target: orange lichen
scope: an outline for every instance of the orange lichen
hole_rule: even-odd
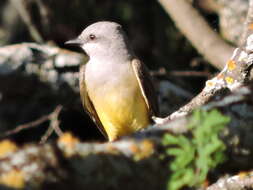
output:
[[[1,184],[14,188],[20,188],[18,189],[24,188],[25,184],[24,176],[22,172],[17,170],[12,170],[8,172],[1,175],[0,176],[0,184]]]
[[[252,23],[248,25],[248,28],[251,30],[253,30],[253,23]]]
[[[108,152],[110,152],[112,154],[118,154],[119,152],[117,148],[111,144],[108,144],[108,146],[106,146]]]
[[[230,60],[227,62],[228,70],[230,70],[231,71],[235,69],[236,68],[236,64],[234,60]]]
[[[137,154],[135,153],[139,153],[140,150],[138,146],[134,144],[131,144],[129,147],[132,153]]]
[[[58,143],[61,144],[62,144],[70,148],[74,147],[74,144],[75,146],[78,142],[79,144],[79,139],[73,136],[71,133],[67,132],[60,136],[59,140],[58,138]]]
[[[139,143],[141,144],[135,145],[134,144],[130,146],[130,149],[134,155],[134,158],[136,161],[141,160],[150,156],[154,151],[154,143],[153,145],[152,141],[148,140],[143,140],[143,141]]]
[[[4,140],[0,142],[0,158],[2,158],[13,152],[17,150],[17,147],[15,143],[9,140]]]
[[[224,77],[224,75],[220,73],[220,74],[217,75],[217,79],[223,79]]]
[[[143,140],[141,144],[142,154],[143,159],[144,157],[148,157],[150,155],[154,152],[154,143],[153,145],[152,141],[148,140]]]
[[[231,77],[226,77],[225,79],[228,84],[232,84],[234,81],[235,80]]]
[[[78,138],[74,137],[71,133],[67,132],[62,135],[61,136],[58,140],[58,144],[60,148],[61,147],[66,157],[70,157],[74,155],[75,153],[76,155],[76,145],[80,142]]]

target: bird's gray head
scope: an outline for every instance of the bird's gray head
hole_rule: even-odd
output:
[[[93,58],[104,59],[108,57],[112,57],[119,56],[127,58],[131,55],[130,48],[128,44],[128,41],[124,32],[122,29],[121,25],[118,24],[114,22],[104,21],[100,22],[97,22],[91,25],[90,25],[82,31],[82,32],[76,39],[68,41],[64,44],[70,44],[77,45],[83,48],[83,49],[87,54],[89,57],[93,59]]]

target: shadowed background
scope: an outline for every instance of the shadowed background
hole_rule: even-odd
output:
[[[180,32],[176,28],[173,22],[157,1],[135,0],[126,1],[122,0],[115,1],[111,0],[89,0],[85,1],[77,0],[72,1],[64,0],[49,0],[45,1],[41,0],[2,0],[0,3],[0,42],[1,46],[25,42],[34,42],[56,46],[63,48],[70,48],[64,46],[64,42],[77,36],[86,26],[97,21],[106,20],[114,21],[120,23],[127,34],[136,54],[147,66],[156,79],[160,97],[160,101],[163,117],[174,111],[185,103],[202,89],[207,78],[212,76],[217,70],[206,62],[197,52]],[[71,131],[84,140],[103,140],[103,138],[90,119],[84,112],[81,106],[78,90],[74,91],[68,84],[64,83],[55,87],[37,77],[36,73],[31,74],[23,72],[19,73],[22,67],[18,69],[14,69],[9,75],[1,75],[0,89],[1,93],[0,108],[0,125],[5,131],[14,128],[18,125],[35,120],[46,114],[52,112],[56,105],[63,104],[63,109],[59,116],[60,126],[63,131]],[[21,132],[12,136],[16,140],[22,143],[28,141],[38,141],[45,132],[49,123],[45,121],[41,126]],[[219,31],[219,15],[211,8],[206,10],[205,5],[199,4],[197,0],[194,5],[201,11],[203,16],[207,19],[215,31]],[[55,72],[62,73],[75,73],[79,70],[77,65],[69,67],[57,68]],[[34,58],[33,63],[44,64],[39,54],[38,58]],[[81,49],[69,49],[81,53]],[[207,4],[207,8],[211,6]]]

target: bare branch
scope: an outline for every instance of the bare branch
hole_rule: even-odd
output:
[[[60,106],[57,106],[55,110],[50,114],[48,118],[50,122],[49,128],[48,129],[44,135],[43,135],[41,139],[40,144],[44,144],[53,132],[55,131],[58,136],[61,136],[63,133],[59,127],[60,123],[59,119],[58,118],[61,111],[63,107],[61,106],[63,105],[58,105]]]
[[[191,70],[187,71],[173,71],[167,72],[165,68],[160,68],[159,70],[155,71],[150,71],[151,75],[155,77],[163,77],[167,78],[169,76],[186,77],[211,77],[211,73],[207,71],[196,71],[192,70],[191,72]]]
[[[232,54],[233,48],[222,40],[218,34],[213,31],[202,17],[191,5],[188,0],[159,0],[159,2],[166,11],[171,17],[174,21],[177,26],[180,30],[189,40],[198,51],[214,66],[220,69],[224,67],[226,62]]]
[[[45,143],[48,138],[52,133],[54,130],[58,136],[62,136],[62,132],[59,126],[60,123],[58,119],[60,113],[63,107],[61,106],[63,105],[58,105],[53,112],[38,119],[34,121],[24,124],[17,126],[15,129],[7,131],[0,137],[5,137],[16,134],[23,130],[32,128],[37,126],[47,121],[50,121],[50,123],[49,127],[47,131],[43,136],[40,143]]]
[[[1,137],[5,137],[13,135],[18,133],[23,130],[32,128],[37,126],[43,123],[48,120],[48,115],[44,115],[46,116],[43,116],[40,118],[36,120],[25,124],[19,125],[15,128],[12,130],[10,130],[1,135]]]
[[[44,1],[40,0],[37,0],[35,1],[38,7],[41,18],[41,22],[43,26],[43,30],[47,33],[45,34],[48,34],[50,27],[50,21],[49,17],[50,13],[49,8],[45,5]]]
[[[31,36],[36,42],[41,43],[44,41],[40,33],[32,21],[32,20],[28,12],[26,7],[25,6],[25,1],[23,0],[11,0],[12,5],[16,8],[22,19],[27,26]]]

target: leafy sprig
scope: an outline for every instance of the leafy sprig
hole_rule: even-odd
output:
[[[223,128],[229,123],[230,119],[229,117],[222,115],[219,111],[215,110],[208,111],[199,110],[193,111],[193,113],[189,121],[189,129],[191,138],[184,135],[179,135],[175,136],[171,134],[166,134],[163,139],[163,145],[167,147],[166,151],[166,155],[172,156],[175,158],[169,163],[170,173],[171,171],[170,177],[168,181],[168,190],[176,190],[182,187],[187,186],[191,187],[194,186],[198,186],[203,183],[206,178],[209,171],[214,168],[225,160],[224,152],[226,148],[223,142],[219,139],[219,135]]]

